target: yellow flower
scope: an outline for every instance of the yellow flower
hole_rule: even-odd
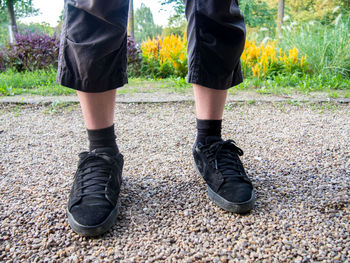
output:
[[[141,45],[142,54],[148,58],[152,58],[157,59],[158,57],[159,49],[160,45],[159,41],[153,38],[154,39],[149,39],[149,38]]]
[[[286,63],[284,64],[288,64],[289,60],[288,62],[288,58],[284,52],[283,56],[279,57],[281,62]]]
[[[260,72],[259,65],[257,64],[252,68],[253,76],[255,76],[259,77],[260,76]]]
[[[187,42],[186,32],[183,37],[175,35],[166,36],[162,38],[156,39],[148,39],[144,42],[142,44],[141,48],[143,56],[147,58],[151,58],[157,60],[161,66],[166,63],[170,63],[176,70],[182,70],[186,67],[187,63],[187,54],[186,50]]]
[[[307,58],[307,54],[304,55],[306,56],[301,57],[300,62],[300,66],[302,69]]]
[[[296,47],[294,45],[294,48],[290,50],[289,51],[289,59],[293,64],[297,64],[298,60],[298,51]]]
[[[264,66],[264,65],[268,65],[269,61],[269,57],[268,57],[267,53],[263,53],[259,60],[258,60],[260,64]]]

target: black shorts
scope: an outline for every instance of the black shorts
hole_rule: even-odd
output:
[[[86,92],[101,92],[121,87],[127,83],[127,27],[129,0],[65,0],[65,10],[61,41],[57,79],[60,84],[67,87]],[[238,7],[238,0],[186,0],[186,15],[188,22],[187,32],[188,40],[188,82],[201,85],[209,88],[223,90],[239,84],[243,80],[240,62],[240,57],[244,49],[246,30],[243,16]]]

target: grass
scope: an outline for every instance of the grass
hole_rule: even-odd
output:
[[[336,75],[340,75],[350,77],[350,64],[349,41],[350,33],[349,35],[350,20],[350,16],[342,16],[344,17],[333,24],[324,25],[320,22],[313,21],[308,23],[304,23],[300,25],[296,24],[286,25],[284,28],[281,39],[279,41],[278,46],[284,50],[288,50],[296,46],[302,55],[307,54],[307,61],[313,73],[318,75],[328,73]]]
[[[320,91],[327,92],[330,98],[337,98],[344,95],[346,98],[350,98],[350,79],[346,79],[339,75],[334,75],[323,74],[311,76],[309,75],[292,74],[288,75],[276,75],[271,78],[263,80],[251,77],[246,79],[243,83],[229,90],[232,94],[239,90],[254,90],[258,93],[263,94],[282,94],[289,95],[293,93],[298,93],[307,94],[311,92]],[[32,72],[17,72],[11,69],[4,72],[0,73],[0,95],[7,96],[26,94],[41,95],[45,96],[54,95],[66,95],[75,94],[74,90],[63,87],[56,83],[56,70],[52,68],[51,69],[39,70]],[[185,79],[181,78],[154,79],[136,78],[129,78],[129,84],[118,90],[119,94],[163,92],[168,93],[182,93],[191,92],[191,84],[188,84]]]
[[[23,72],[17,72],[11,69],[4,72],[0,73],[0,94],[4,96],[8,96],[22,94],[49,95],[67,95],[75,93],[73,90],[63,87],[56,83],[56,71],[52,68],[53,69],[39,70],[31,72],[27,71]]]
[[[191,89],[191,85],[187,83],[184,78],[176,78],[172,77],[174,78],[158,79],[136,78],[129,78],[129,82],[123,89],[119,89],[117,93],[143,92],[147,92],[147,93],[160,91],[171,93],[171,92],[182,93],[189,91]]]
[[[328,103],[315,103],[317,104],[312,103],[307,105],[314,111],[319,112],[317,113],[322,114],[326,112],[326,111],[330,111],[335,112],[339,109],[339,104],[334,103],[330,102],[326,102]]]
[[[65,102],[53,101],[49,107],[45,107],[43,113],[46,114],[56,114],[64,112],[70,112],[75,109],[76,109],[78,104],[77,103]]]
[[[311,92],[315,92],[320,91],[327,92],[333,98],[340,95],[337,91],[344,90],[350,90],[350,79],[345,79],[340,75],[335,76],[331,76],[326,74],[322,75],[317,75],[313,76],[307,75],[292,74],[290,75],[277,75],[269,79],[261,80],[262,79],[250,78],[246,79],[243,83],[231,90],[245,90],[250,88],[254,88],[258,93],[263,94],[273,94],[278,95],[282,94],[289,95],[293,93],[297,93],[308,94]]]
[[[32,71],[18,72],[11,69],[0,73],[0,95],[5,96],[10,96],[24,94],[41,95],[46,96],[53,95],[66,95],[75,94],[74,90],[62,86],[56,83],[56,70],[52,68],[51,69]],[[181,78],[154,79],[136,78],[129,78],[129,84],[125,85],[122,89],[118,89],[118,94],[133,93],[149,93],[161,91],[169,93],[182,93],[190,91],[191,85],[187,83],[185,79]]]

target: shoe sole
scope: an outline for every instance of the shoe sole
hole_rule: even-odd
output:
[[[252,190],[251,197],[249,200],[242,202],[236,203],[238,202],[231,202],[225,199],[211,189],[209,185],[207,185],[208,193],[209,198],[217,205],[221,208],[227,211],[239,214],[245,214],[249,212],[254,208],[255,200],[255,194],[254,190]],[[194,166],[196,171],[201,178],[203,178],[195,162],[194,161]]]
[[[72,214],[67,210],[68,220],[69,224],[73,230],[73,231],[82,236],[92,237],[101,235],[108,231],[115,223],[117,218],[119,214],[119,204],[117,204],[108,217],[101,223],[97,225],[89,226],[91,225],[83,225],[77,222],[74,218]]]

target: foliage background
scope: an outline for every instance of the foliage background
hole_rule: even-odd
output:
[[[15,16],[18,18],[21,17],[26,17],[38,14],[39,10],[34,8],[33,8],[31,0],[12,0],[14,5]],[[5,24],[7,24],[8,20],[7,0],[1,0],[0,3],[0,25]]]
[[[286,2],[285,19],[281,32],[276,35],[277,4],[279,0],[246,0],[240,2],[241,9],[245,16],[247,27],[247,45],[242,57],[243,69],[246,81],[237,88],[255,88],[260,92],[270,92],[277,89],[287,93],[286,87],[306,91],[329,89],[350,89],[350,0],[341,1],[337,0],[299,0]],[[184,14],[183,0],[164,0],[162,4],[171,4],[174,8],[174,14],[169,18],[167,27],[162,28],[155,24],[151,10],[144,3],[135,13],[135,39],[128,37],[129,76],[154,79],[165,78],[172,78],[185,87],[184,77],[187,73],[186,36],[186,22]],[[48,87],[48,82],[52,85],[57,64],[58,45],[57,30],[44,23],[27,25],[19,24],[19,33],[16,37],[17,41],[15,45],[8,45],[7,23],[0,27],[0,73],[2,78],[8,80],[2,84],[2,94],[13,94],[16,87],[8,88],[11,82],[20,85],[19,76],[21,70],[27,79],[25,86],[29,86],[40,85],[34,79],[38,70],[43,74],[48,74],[47,81],[41,82],[40,87]],[[4,12],[0,12],[0,16],[4,17]],[[14,80],[7,74],[15,76]]]
[[[154,21],[152,13],[150,8],[148,7],[143,3],[139,6],[141,7],[136,10],[135,15],[135,37],[136,41],[141,42],[147,39],[147,38],[151,38],[157,35],[160,35],[162,31],[162,27],[158,25],[155,24]]]

